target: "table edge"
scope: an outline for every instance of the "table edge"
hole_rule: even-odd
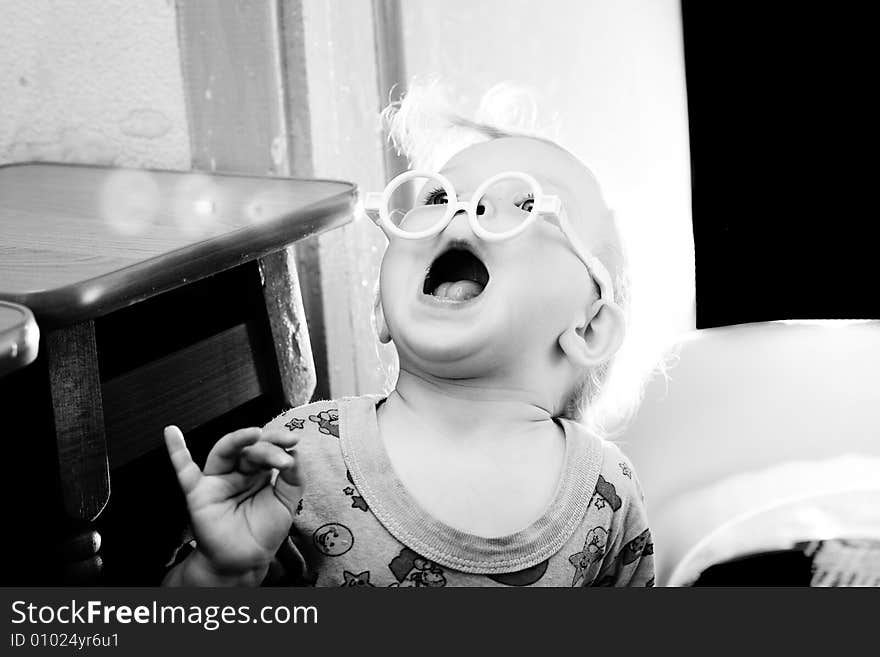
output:
[[[102,316],[145,299],[281,250],[296,242],[351,222],[358,192],[357,184],[336,180],[320,180],[346,185],[347,189],[297,210],[294,229],[282,218],[272,225],[246,226],[218,237],[213,237],[114,271],[104,275],[59,288],[16,294],[0,292],[0,300],[28,307],[43,328],[55,328]],[[250,248],[242,250],[241,242],[246,239]],[[210,252],[204,253],[205,243],[211,244]],[[99,290],[96,295],[87,294],[91,290]],[[288,180],[318,180],[284,178]],[[194,257],[201,250],[201,257]]]

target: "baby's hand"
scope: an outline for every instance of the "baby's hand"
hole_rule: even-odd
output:
[[[259,584],[276,552],[288,534],[296,508],[302,496],[302,487],[295,457],[288,452],[297,442],[295,434],[282,430],[243,429],[226,435],[217,442],[209,454],[203,471],[193,462],[179,428],[170,425],[164,432],[167,449],[186,499],[197,549],[182,565],[189,565],[189,578],[178,572],[179,583],[246,583]],[[274,487],[272,481],[273,468],[278,470],[278,478]]]

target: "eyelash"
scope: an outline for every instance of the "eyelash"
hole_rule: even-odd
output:
[[[444,187],[435,187],[425,194],[421,202],[422,205],[429,205],[434,200],[437,195],[441,193],[445,193]]]
[[[534,201],[534,194],[530,193],[529,193],[522,200],[515,204],[518,208],[519,207],[523,204],[528,201]]]
[[[441,187],[432,188],[428,193],[427,192],[421,202],[422,205],[427,205],[432,204],[432,201],[440,194],[446,191]],[[534,194],[528,193],[523,199],[513,204],[519,207],[526,202],[534,199]]]

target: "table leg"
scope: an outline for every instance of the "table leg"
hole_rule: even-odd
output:
[[[295,260],[294,248],[291,247],[260,259],[259,264],[265,303],[275,347],[276,357],[286,404],[293,406],[303,405],[310,401],[316,385],[316,375]]]
[[[46,337],[47,359],[58,455],[62,500],[67,515],[73,523],[72,534],[62,546],[68,579],[82,582],[95,580],[101,571],[100,539],[93,524],[108,502],[110,493],[109,467],[95,336],[94,322],[89,321],[49,332]]]

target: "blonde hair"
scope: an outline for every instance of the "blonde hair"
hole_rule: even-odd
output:
[[[549,123],[540,125],[537,97],[530,89],[510,82],[502,82],[492,87],[482,96],[472,119],[456,109],[450,100],[455,93],[437,78],[414,79],[402,99],[388,106],[381,112],[381,119],[388,138],[399,154],[406,157],[412,169],[438,170],[454,155],[473,144],[509,137],[529,137],[549,143],[578,159],[555,140],[558,124],[555,118]],[[647,377],[620,388],[627,390],[612,401],[602,397],[617,358],[617,354],[611,360],[587,371],[560,405],[558,416],[579,421],[596,433],[609,438],[620,434],[634,415],[641,401]],[[607,244],[593,245],[594,253],[606,266],[612,278],[615,301],[630,319],[630,282],[627,272],[626,255],[613,213],[607,211],[611,237]]]

